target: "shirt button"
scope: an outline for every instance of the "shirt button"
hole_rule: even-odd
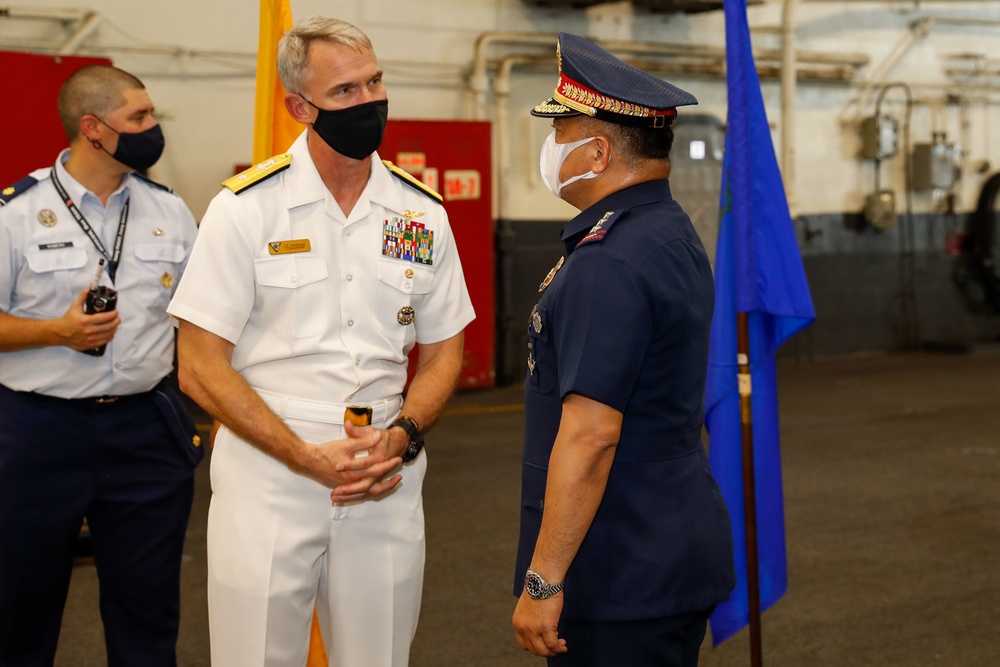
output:
[[[347,326],[353,326],[354,324],[354,320],[348,320],[347,324],[349,325]]]
[[[411,288],[411,284],[409,283],[407,283],[404,285],[405,289],[409,289]]]
[[[347,281],[351,281],[353,280],[353,276],[350,274],[349,273],[346,277]]]
[[[349,229],[345,231],[346,236],[350,236],[352,235],[352,231]]]
[[[360,366],[361,361],[360,359],[356,359],[355,361],[355,365],[358,366]]]
[[[291,284],[297,284],[298,280],[297,276],[292,276],[290,279]]]
[[[120,363],[115,363],[114,366],[117,369],[122,369],[122,364]]]

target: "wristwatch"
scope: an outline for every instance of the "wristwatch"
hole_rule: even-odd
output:
[[[424,439],[418,428],[416,423],[411,417],[405,416],[401,416],[390,424],[390,429],[397,426],[403,429],[409,436],[409,443],[402,455],[402,459],[403,463],[408,463],[414,460],[424,447]]]
[[[540,575],[529,568],[527,571],[524,582],[524,588],[532,599],[538,600],[550,598],[560,592],[565,587],[565,580],[553,585],[545,581]]]

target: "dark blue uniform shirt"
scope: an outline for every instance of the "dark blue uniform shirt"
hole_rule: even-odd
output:
[[[624,414],[622,430],[604,498],[566,578],[563,618],[616,621],[658,618],[705,609],[727,599],[735,583],[729,515],[711,473],[702,443],[703,399],[714,292],[710,263],[687,215],[671,197],[666,179],[636,185],[611,195],[580,213],[562,231],[567,253],[565,262],[548,281],[528,322],[529,346],[520,540],[515,577],[515,595],[519,595],[541,525],[548,461],[560,423],[562,399],[573,392],[610,406]]]

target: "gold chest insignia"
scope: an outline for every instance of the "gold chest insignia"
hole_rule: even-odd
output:
[[[54,212],[49,209],[42,209],[37,216],[38,222],[45,227],[50,228],[56,225],[58,220]]]
[[[404,326],[412,324],[415,318],[415,310],[410,306],[404,306],[399,311],[397,315],[397,320],[399,324]]]

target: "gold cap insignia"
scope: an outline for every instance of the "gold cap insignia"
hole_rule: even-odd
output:
[[[172,275],[168,273],[164,273],[161,277],[161,283],[164,288],[168,288],[172,287],[173,283],[173,279]]]
[[[14,194],[15,190],[14,186],[9,186],[4,189],[3,190],[1,194],[4,196],[8,196]]]
[[[397,320],[400,325],[411,325],[415,318],[415,312],[413,308],[409,306],[404,306],[399,311],[397,315]]]
[[[54,212],[49,209],[42,209],[37,216],[38,222],[43,226],[49,228],[55,226],[57,222],[57,218]]]

